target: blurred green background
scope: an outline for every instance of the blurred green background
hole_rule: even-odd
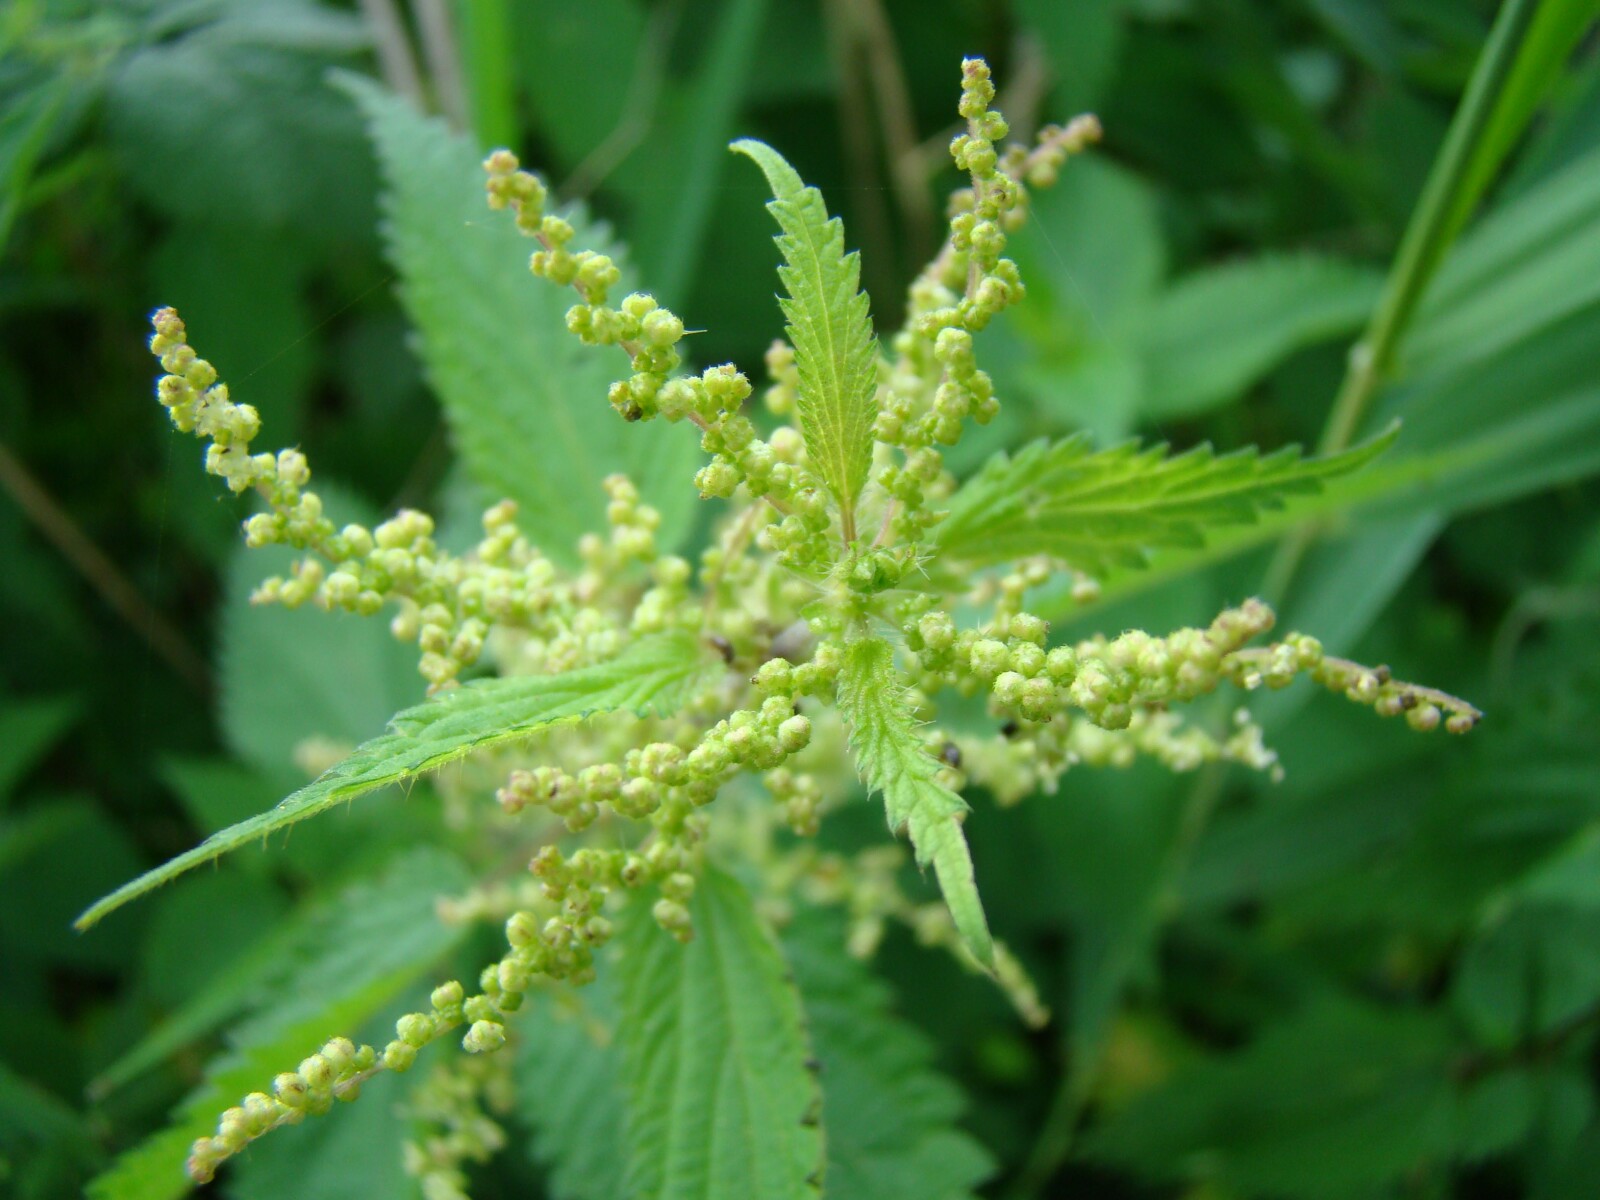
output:
[[[10,0],[0,14],[0,1195],[71,1196],[195,1086],[215,1025],[248,1006],[238,995],[197,1016],[189,1002],[257,954],[292,906],[413,829],[360,813],[148,901],[82,938],[67,927],[88,900],[292,787],[305,734],[357,740],[422,691],[403,649],[244,603],[252,582],[278,566],[238,552],[240,515],[152,399],[146,315],[175,303],[202,351],[264,419],[264,445],[299,444],[349,516],[411,504],[460,514],[474,497],[419,359],[381,232],[384,177],[336,68],[376,76],[486,147],[506,143],[626,241],[643,284],[687,318],[700,364],[734,360],[754,377],[779,323],[765,190],[724,151],[730,137],[756,135],[779,147],[844,218],[883,332],[895,327],[905,284],[938,246],[962,56],[987,55],[1016,132],[1092,108],[1107,128],[1102,149],[1070,165],[1015,246],[1030,296],[980,344],[1006,413],[952,458],[961,473],[1021,439],[1081,429],[1188,445],[1314,444],[1498,12],[1480,0],[719,0],[317,4],[307,0]],[[1060,794],[1002,810],[980,796],[968,829],[993,922],[1034,971],[1058,1021],[1029,1034],[986,985],[902,938],[886,946],[880,967],[969,1098],[967,1124],[997,1159],[990,1194],[1102,1197],[1573,1198],[1600,1195],[1600,635],[1600,67],[1593,2],[1524,4],[1526,56],[1460,234],[1424,296],[1364,428],[1404,417],[1402,440],[1369,487],[1355,480],[1283,597],[1284,625],[1476,701],[1490,717],[1468,741],[1418,737],[1326,696],[1280,693],[1254,703],[1288,769],[1284,782],[1134,770],[1069,774]],[[1066,633],[1188,625],[1259,589],[1273,550],[1249,531],[1109,584],[1095,607],[1056,606]],[[266,1154],[226,1182],[231,1195],[406,1194],[393,1164],[293,1185]],[[190,1032],[129,1067],[125,1055],[177,1013]],[[483,1178],[480,1194],[538,1194],[524,1165]],[[442,250],[482,235],[470,222],[436,231]]]

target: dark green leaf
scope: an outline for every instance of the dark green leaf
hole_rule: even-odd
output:
[[[967,1200],[994,1169],[989,1154],[957,1125],[965,1101],[956,1086],[933,1068],[931,1046],[909,1023],[893,1014],[890,994],[864,964],[846,954],[844,924],[813,911],[800,916],[785,935],[784,946],[799,983],[821,1078],[828,1164],[826,1196],[831,1200],[879,1200],[886,1197],[917,1197],[923,1200]]]

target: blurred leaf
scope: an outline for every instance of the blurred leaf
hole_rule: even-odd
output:
[[[1393,444],[1395,429],[1361,446],[1329,458],[1302,460],[1295,446],[1261,457],[1253,447],[1217,457],[1208,444],[1171,457],[1163,444],[1142,449],[1136,442],[1094,453],[1083,435],[1052,444],[1037,442],[1009,457],[999,455],[950,499],[950,516],[935,529],[935,540],[944,554],[970,565],[985,565],[1036,554],[1050,554],[1092,574],[1145,564],[1152,549],[1204,545],[1213,526],[1256,522],[1260,510],[1280,507],[1288,496],[1318,492],[1323,480],[1358,470]]]
[[[1538,1183],[1529,1192],[1530,1200],[1562,1200],[1600,1193],[1600,1122],[1589,1126],[1575,1143],[1558,1160],[1538,1163]]]
[[[514,61],[521,66],[519,82],[526,89],[540,138],[549,144],[554,161],[541,165],[553,175],[560,169],[570,172],[601,146],[610,134],[625,122],[640,124],[642,137],[651,113],[636,111],[646,98],[638,94],[639,77],[649,75],[640,60],[641,50],[664,56],[667,47],[655,39],[647,43],[647,21],[644,7],[635,0],[594,0],[587,4],[540,7],[512,4]]]
[[[116,972],[126,971],[134,965],[127,945],[132,926],[76,937],[71,928],[72,912],[116,880],[139,870],[141,860],[125,832],[105,813],[84,799],[44,802],[31,810],[37,834],[5,864],[4,889],[7,896],[26,897],[26,904],[0,904],[0,945],[4,945],[8,972],[41,962]]]
[[[119,61],[109,77],[107,134],[114,154],[132,188],[151,206],[174,217],[258,229],[294,228],[298,237],[321,245],[360,244],[372,238],[374,181],[356,117],[322,79],[331,57],[280,45],[280,20],[303,7],[275,5],[272,17],[252,18],[242,4],[234,19],[140,48]],[[349,24],[348,17],[328,13],[326,20]],[[349,48],[340,44],[332,53],[342,56]]]
[[[1493,356],[1600,300],[1600,153],[1595,151],[1485,217],[1451,255],[1418,310],[1416,324],[1403,350],[1402,368],[1417,375],[1431,368],[1458,371]]]
[[[355,14],[328,6],[320,0],[217,0],[208,6],[216,11],[217,19],[197,26],[190,36],[200,45],[215,47],[235,45],[259,45],[317,55],[346,56],[368,49],[371,41],[366,22]],[[168,15],[182,6],[167,5]]]
[[[1092,109],[1099,103],[1112,80],[1124,36],[1125,4],[1122,0],[1083,0],[1068,6],[1044,0],[1021,0],[1017,8],[1028,29],[1041,41],[1054,79],[1054,111],[1069,115]]]
[[[612,972],[608,971],[572,998],[571,1011],[563,1011],[549,994],[530,997],[529,1011],[520,1017],[523,1027],[515,1073],[519,1109],[532,1132],[531,1154],[549,1171],[548,1188],[553,1200],[581,1200],[624,1195],[626,1098],[620,1051],[614,1042],[617,1018]]]
[[[0,809],[4,808],[16,785],[80,714],[80,703],[72,697],[54,697],[45,699],[8,699],[0,702]]]
[[[88,1090],[93,1098],[111,1093],[246,1010],[266,993],[267,985],[281,976],[302,948],[307,917],[313,914],[301,914],[285,925],[245,947],[220,969],[214,967],[207,981],[95,1077]]]
[[[42,80],[20,92],[0,93],[5,102],[0,108],[0,255],[4,252],[13,225],[26,206],[27,188],[72,94],[82,84],[68,74],[62,73]]]
[[[876,348],[866,294],[860,290],[860,255],[846,252],[843,226],[839,218],[829,218],[820,193],[803,182],[787,161],[765,144],[747,139],[732,143],[732,149],[751,158],[765,175],[775,198],[766,205],[783,231],[776,239],[785,260],[778,275],[788,294],[780,300],[798,375],[798,410],[810,465],[819,472],[838,502],[847,541],[854,541],[854,505],[865,483],[871,460],[878,377]]]
[[[1593,0],[1546,0],[1536,5],[1517,46],[1515,56],[1496,93],[1493,105],[1477,136],[1445,224],[1451,235],[1463,226],[1543,102],[1562,75],[1565,62],[1600,13],[1600,4]]]
[[[421,704],[394,715],[389,732],[365,742],[335,766],[269,810],[208,837],[204,842],[105,896],[80,915],[77,926],[84,930],[112,911],[201,864],[378,788],[412,779],[480,749],[525,737],[540,729],[581,720],[596,713],[622,710],[671,712],[692,695],[707,675],[706,655],[695,639],[682,633],[643,638],[609,663],[555,675],[484,678],[437,694]]]
[[[1459,1094],[1450,1072],[1454,1047],[1446,1023],[1435,1014],[1381,1008],[1330,998],[1275,1024],[1245,1050],[1184,1070],[1088,1135],[1086,1154],[1152,1180],[1210,1179],[1216,1184],[1245,1194],[1321,1198],[1369,1196],[1381,1185],[1449,1154],[1463,1140],[1474,1148],[1499,1140],[1469,1092]],[[1483,1083],[1504,1099],[1505,1091],[1492,1079]]]
[[[603,477],[626,471],[663,518],[659,536],[664,550],[678,546],[692,517],[692,477],[698,451],[691,431],[658,423],[638,427],[623,421],[607,403],[609,383],[628,374],[625,356],[609,348],[584,346],[566,330],[564,316],[573,296],[527,274],[528,243],[502,214],[492,214],[483,199],[481,167],[470,143],[364,79],[346,75],[342,82],[366,113],[387,181],[386,228],[390,255],[402,277],[402,298],[420,336],[420,351],[468,468],[488,490],[519,502],[521,525],[548,556],[566,566],[577,566],[575,543],[582,534],[605,528]],[[575,213],[577,244],[607,250],[606,237]]]
[[[878,1200],[885,1197],[918,1197],[927,1200],[964,1200],[993,1172],[993,1163],[983,1148],[956,1125],[965,1101],[957,1088],[932,1067],[932,1048],[915,1028],[892,1012],[889,992],[865,965],[846,954],[844,923],[813,911],[803,914],[786,933],[784,947],[798,980],[822,1085],[828,1166],[826,1194],[830,1200]]]
[[[163,893],[153,908],[143,940],[140,969],[144,993],[158,1006],[181,1004],[189,995],[203,990],[215,973],[223,972],[256,941],[266,937],[287,912],[287,899],[277,887],[260,878],[229,868],[195,879],[192,886]]]
[[[1068,328],[1040,332],[1047,345],[1052,338],[1103,339],[1121,333],[1157,287],[1166,269],[1166,253],[1153,189],[1133,173],[1098,158],[1084,157],[1068,161],[1057,185],[1035,197],[1029,220],[1014,240],[1014,251],[1030,290],[1041,290],[1042,310],[1066,319]]]
[[[839,711],[850,731],[850,745],[857,773],[870,791],[882,793],[891,832],[910,835],[919,867],[933,866],[949,912],[968,952],[987,969],[994,971],[994,948],[976,884],[971,856],[961,825],[969,806],[938,779],[940,766],[925,747],[893,666],[893,650],[882,638],[862,638],[847,648],[838,688]]]
[[[660,111],[665,120],[652,134],[652,144],[673,149],[649,157],[656,194],[636,206],[631,227],[648,285],[671,305],[681,303],[701,257],[707,226],[722,176],[729,166],[723,146],[734,136],[745,88],[757,65],[756,46],[766,17],[769,0],[723,0],[714,19],[701,12],[702,29],[710,31],[694,76],[680,95],[670,95]]]
[[[1547,904],[1531,904],[1517,907],[1467,946],[1453,988],[1454,1004],[1479,1037],[1493,1047],[1507,1047],[1551,1033],[1600,1005],[1600,962],[1593,950],[1600,933],[1600,911]]]
[[[1147,388],[1142,416],[1158,419],[1190,416],[1239,397],[1247,386],[1295,349],[1358,331],[1376,301],[1381,279],[1374,271],[1335,259],[1305,256],[1267,256],[1189,274],[1157,298],[1137,332],[1140,351],[1146,360]]]
[[[8,1196],[20,1200],[40,1200],[61,1195],[78,1194],[84,1178],[94,1170],[102,1155],[85,1118],[59,1098],[0,1062],[0,1178],[6,1186]]]
[[[289,1070],[333,1036],[357,1034],[361,1026],[405,991],[463,936],[464,930],[438,922],[435,898],[470,886],[470,880],[456,859],[427,847],[396,862],[381,878],[355,886],[327,911],[326,922],[310,958],[257,997],[261,1015],[235,1032],[231,1051],[209,1065],[205,1083],[181,1105],[171,1126],[119,1157],[89,1188],[90,1200],[171,1200],[194,1188],[182,1167],[195,1138],[213,1133],[218,1116],[247,1093],[267,1087],[278,1072]],[[349,1118],[346,1106],[322,1119],[336,1124]],[[373,1104],[393,1130],[397,1123],[380,1102]]]
[[[823,1155],[817,1082],[806,1068],[808,1051],[799,998],[782,960],[757,918],[745,889],[730,877],[710,868],[701,878],[692,903],[695,938],[683,947],[656,926],[641,902],[631,904],[622,938],[625,952],[619,963],[619,1031],[629,1090],[627,1192],[648,1200],[702,1199],[761,1200],[820,1195]]]

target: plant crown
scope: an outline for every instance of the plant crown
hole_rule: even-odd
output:
[[[1222,688],[1283,688],[1299,675],[1419,730],[1469,731],[1481,715],[1466,702],[1326,653],[1314,637],[1294,632],[1261,646],[1275,615],[1261,600],[1247,598],[1198,627],[1057,642],[1027,602],[1029,590],[1062,583],[1091,600],[1099,573],[1269,508],[1371,460],[1394,436],[1321,460],[1124,446],[1095,452],[1079,437],[1000,456],[962,485],[946,468],[943,452],[1002,403],[977,359],[977,335],[1025,291],[1006,239],[1027,217],[1029,196],[1100,136],[1093,116],[1046,128],[1032,146],[1010,145],[985,62],[962,64],[961,131],[950,153],[971,184],[950,198],[948,238],[909,288],[904,326],[880,343],[841,223],[772,147],[746,139],[731,146],[764,174],[777,226],[785,335],[766,354],[766,431],[746,410],[754,386],[734,364],[684,369],[685,321],[644,291],[615,297],[622,271],[612,257],[580,245],[573,222],[548,207],[546,187],[503,149],[486,160],[488,202],[538,245],[529,264],[540,285],[574,292],[565,325],[574,337],[627,359],[607,398],[621,420],[693,425],[707,458],[693,484],[720,508],[710,545],[692,562],[658,544],[660,517],[626,475],[605,478],[606,528],[583,535],[567,570],[538,546],[539,516],[501,501],[482,514],[482,538],[464,555],[444,550],[426,513],[405,509],[372,529],[325,513],[301,451],[255,452],[257,409],[234,402],[172,308],[156,312],[150,346],[165,372],[156,391],[177,429],[207,441],[205,470],[266,504],[243,525],[249,546],[288,545],[303,554],[290,574],[260,584],[257,603],[389,615],[394,637],[416,645],[429,698],[275,809],[221,833],[93,906],[82,926],[192,866],[360,794],[497,746],[499,817],[478,812],[478,822],[521,822],[539,842],[525,885],[449,902],[457,917],[503,920],[505,951],[473,980],[445,980],[377,1046],[335,1037],[228,1110],[189,1153],[189,1174],[203,1182],[256,1138],[352,1099],[377,1072],[406,1072],[431,1043],[453,1036],[474,1057],[500,1049],[531,988],[593,981],[623,892],[677,942],[695,939],[696,891],[728,887],[707,860],[742,864],[776,919],[798,898],[843,909],[852,952],[867,956],[895,920],[994,978],[1028,1022],[1047,1019],[1021,966],[989,932],[963,827],[968,787],[985,788],[1001,805],[1053,790],[1064,771],[1151,758],[1177,772],[1224,760],[1275,773],[1278,761],[1245,709],[1222,731],[1181,716],[1181,706]],[[493,1072],[441,1069],[421,1125],[455,1133],[415,1142],[407,1165],[433,1196],[461,1195],[464,1163],[491,1153],[504,1138],[476,1106]],[[890,826],[938,880],[942,905],[906,890],[893,844],[846,856],[816,847],[818,824],[853,797],[857,781],[882,796]],[[950,694],[981,699],[991,719],[981,734],[940,724]]]

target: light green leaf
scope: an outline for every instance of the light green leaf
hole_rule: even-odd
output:
[[[349,757],[269,811],[213,835],[197,847],[134,880],[96,903],[76,920],[77,928],[87,928],[114,910],[193,867],[384,785],[407,781],[476,750],[524,737],[553,725],[581,720],[592,714],[622,710],[667,712],[682,704],[708,674],[708,657],[689,635],[664,635],[641,640],[612,662],[563,674],[485,679],[440,694],[395,716],[390,731],[361,745]]]
[[[854,504],[865,482],[871,461],[877,378],[877,350],[870,319],[868,298],[859,288],[860,266],[857,252],[846,254],[842,222],[829,216],[819,191],[805,186],[796,172],[777,152],[759,141],[745,139],[732,143],[732,149],[751,158],[762,169],[776,198],[767,205],[783,231],[776,239],[785,260],[778,274],[788,293],[780,302],[788,323],[787,334],[794,347],[799,378],[798,408],[809,460],[838,499],[847,540],[854,536]]]
[[[968,808],[962,798],[938,782],[938,765],[917,737],[913,714],[905,705],[890,646],[879,638],[864,638],[849,646],[839,684],[839,708],[851,731],[851,744],[858,772],[869,789],[883,793],[891,830],[909,832],[919,865],[932,864],[955,924],[972,956],[990,970],[994,969],[993,945],[974,878],[974,869],[961,825]]]
[[[1145,417],[1164,418],[1193,415],[1233,399],[1281,359],[1299,348],[1359,330],[1375,303],[1382,283],[1379,273],[1341,260],[1309,255],[1267,257],[1201,270],[1188,276],[1154,300],[1136,333],[1146,372]]]
[[[988,565],[1038,553],[1056,556],[1089,573],[1102,573],[1113,567],[1141,567],[1155,548],[1203,546],[1213,526],[1253,523],[1261,510],[1281,507],[1287,497],[1318,492],[1323,480],[1351,472],[1379,455],[1396,439],[1396,428],[1362,446],[1329,458],[1304,460],[1293,446],[1261,458],[1253,447],[1217,457],[1207,444],[1170,458],[1164,444],[1141,449],[1136,442],[1094,453],[1083,435],[1052,443],[1036,442],[1012,456],[999,455],[952,497],[950,515],[934,532],[942,554],[971,565]]]
[[[661,543],[670,548],[681,540],[691,520],[694,492],[689,483],[699,452],[692,437],[663,423],[631,426],[615,415],[606,400],[609,383],[628,372],[626,359],[612,350],[584,346],[567,332],[563,318],[575,295],[531,277],[526,267],[530,245],[506,219],[495,219],[484,202],[481,165],[472,144],[366,79],[343,75],[343,86],[361,103],[386,179],[387,250],[401,277],[401,298],[419,334],[418,349],[450,422],[457,446],[474,477],[493,494],[518,501],[525,526],[549,557],[567,566],[577,565],[575,544],[581,534],[605,527],[605,501],[600,484],[605,475],[625,471],[662,515]],[[615,254],[598,229],[573,212],[578,244]]]
[[[893,1014],[889,991],[863,963],[846,953],[843,922],[813,909],[800,914],[784,935],[784,949],[799,982],[823,1088],[823,1118],[827,1136],[827,1200],[879,1200],[886,1197],[917,1197],[921,1200],[967,1200],[995,1168],[989,1154],[956,1123],[966,1103],[958,1088],[932,1066],[932,1047],[913,1025]]]
[[[1400,353],[1402,369],[1413,375],[1430,369],[1459,370],[1491,357],[1600,299],[1600,152],[1591,152],[1485,217],[1461,242],[1442,266],[1417,311],[1415,323]]]
[[[355,885],[322,911],[312,954],[260,992],[260,1015],[234,1033],[232,1050],[212,1064],[201,1087],[180,1106],[173,1125],[127,1152],[89,1186],[90,1200],[173,1200],[193,1189],[182,1167],[194,1138],[212,1133],[219,1115],[247,1093],[266,1087],[277,1073],[291,1068],[333,1036],[357,1034],[361,1026],[396,999],[466,934],[464,928],[443,925],[436,917],[436,897],[465,888],[471,881],[459,862],[440,851],[426,847],[396,862],[381,877]],[[380,1096],[364,1096],[359,1104],[386,1108]],[[338,1122],[346,1115],[338,1110],[321,1120]]]
[[[823,1154],[817,1080],[806,1068],[808,1052],[799,999],[792,979],[741,884],[712,868],[701,877],[692,906],[695,938],[682,947],[656,927],[643,903],[630,906],[620,962],[620,1035],[629,1086],[629,1166],[625,1194],[645,1200],[787,1200],[820,1195]]]

